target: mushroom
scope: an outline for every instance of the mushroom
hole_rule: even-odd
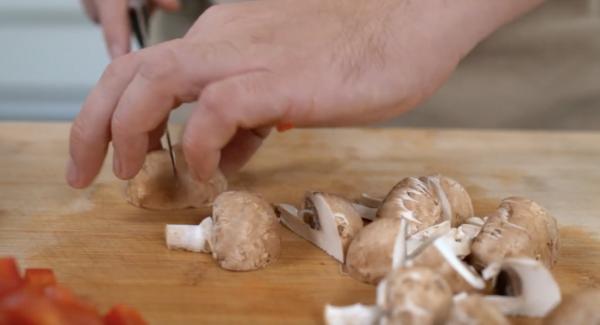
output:
[[[375,220],[376,215],[378,210],[382,203],[384,198],[377,197],[366,193],[362,193],[361,196],[353,200],[352,204],[356,211],[360,214],[363,219],[366,219],[371,221]]]
[[[166,239],[168,248],[179,248],[199,252],[212,252],[212,256],[222,268],[234,271],[245,271],[259,269],[273,262],[280,256],[280,239],[277,218],[270,204],[261,197],[251,193],[242,191],[231,191],[220,194],[214,201],[212,212],[212,217],[205,218],[199,226],[185,225],[166,225]]]
[[[277,209],[280,215],[280,221],[288,228],[301,237],[307,240],[323,250],[340,262],[344,263],[345,257],[345,253],[353,238],[363,226],[363,222],[360,215],[353,207],[351,202],[339,196],[332,194],[317,192],[310,192],[306,194],[302,208],[298,210],[294,207],[288,204],[280,204]]]
[[[524,198],[516,197],[503,199],[497,211],[489,216],[478,236],[474,240],[471,248],[472,252],[470,260],[473,265],[479,268],[483,268],[494,262],[498,262],[508,257],[529,257],[542,261],[546,267],[551,268],[555,263],[558,255],[559,237],[556,220],[545,210],[535,202]]]
[[[454,304],[448,320],[446,322],[447,325],[469,325],[473,324],[500,325],[509,325],[510,323],[506,317],[493,305],[488,302],[479,295],[468,295],[463,293],[454,296],[453,300]]]
[[[600,289],[588,289],[578,293],[566,299],[549,314],[548,314],[544,320],[544,325],[560,325],[564,324],[575,325],[600,324]]]
[[[208,182],[198,182],[191,175],[184,158],[181,146],[177,145],[172,148],[176,164],[176,175],[174,174],[168,150],[159,150],[148,153],[142,168],[138,174],[126,184],[126,197],[128,202],[135,206],[149,209],[162,210],[180,209],[194,207],[205,207],[211,204],[215,197],[226,189],[227,182],[224,176],[218,171]]]
[[[452,293],[446,281],[437,273],[427,268],[417,267],[398,269],[387,275],[386,279],[380,282],[377,288],[377,301],[375,306],[356,304],[351,306],[341,307],[326,305],[325,312],[325,320],[327,325],[348,324],[364,325],[383,324],[442,324],[450,313],[452,305]]]
[[[376,284],[391,270],[393,263],[393,252],[396,245],[401,223],[401,219],[391,218],[384,218],[376,220],[359,231],[350,245],[346,257],[345,270],[354,278],[364,283]],[[476,236],[480,227],[470,224],[465,224],[457,228],[450,228],[450,221],[444,221],[406,237],[405,252],[408,259],[415,258],[421,250],[437,238],[445,235],[448,239],[445,243],[456,256],[462,258],[470,253],[471,239]]]
[[[462,185],[453,179],[440,175],[418,177],[407,177],[394,186],[383,201],[377,213],[377,218],[402,217],[413,222],[409,227],[408,231],[409,235],[438,223],[449,220],[453,228],[465,223],[467,219],[473,216],[473,207],[470,197]]]
[[[495,287],[497,294],[483,297],[485,300],[493,304],[505,315],[513,315],[533,317],[543,317],[553,309],[560,302],[561,298],[560,290],[552,275],[542,263],[536,260],[529,258],[508,258],[500,262],[491,264],[484,272],[484,278],[494,277]]]
[[[379,299],[378,304],[381,311],[381,323],[386,324],[442,324],[449,314],[452,306],[452,292],[449,286],[444,279],[437,273],[429,268],[417,267],[401,268],[394,271],[387,276],[385,281],[379,284],[383,286]]]

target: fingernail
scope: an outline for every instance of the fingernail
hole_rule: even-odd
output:
[[[111,58],[111,59],[115,59],[121,56],[126,54],[126,53],[125,49],[121,46],[117,44],[113,44],[115,45],[111,45],[109,50]]]
[[[71,158],[70,158],[67,165],[67,181],[71,186],[76,187],[78,186],[79,176],[76,166]]]

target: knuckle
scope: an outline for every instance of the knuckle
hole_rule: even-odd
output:
[[[113,137],[118,136],[120,136],[127,133],[128,128],[127,124],[121,114],[115,113],[112,118],[111,121],[111,131],[113,135]]]
[[[85,125],[84,121],[82,119],[78,118],[72,125],[70,135],[70,141],[72,145],[81,145],[86,143],[88,138],[89,138],[88,133],[85,131],[88,129]]]
[[[209,84],[204,90],[203,90],[199,100],[201,105],[216,114],[221,115],[224,110],[228,107],[234,105],[233,101],[236,96],[235,92],[229,87],[223,86],[221,83]]]
[[[164,81],[166,79],[170,79],[173,75],[177,75],[179,73],[177,59],[176,49],[174,48],[178,43],[176,42],[167,46],[157,48],[152,52],[148,52],[148,54],[142,61],[138,73],[141,77],[149,81],[154,82]]]

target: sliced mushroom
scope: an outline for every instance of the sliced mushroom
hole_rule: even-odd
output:
[[[544,320],[544,325],[560,325],[564,324],[571,325],[575,325],[600,324],[600,289],[588,289],[570,296],[566,299],[548,315]]]
[[[454,304],[448,320],[445,324],[450,325],[474,325],[478,324],[485,325],[509,325],[510,323],[506,317],[493,305],[488,302],[479,295],[474,295],[461,294],[454,296]]]
[[[480,233],[473,241],[471,263],[477,267],[483,268],[492,263],[501,261],[508,257],[529,257],[542,261],[546,267],[550,268],[555,264],[558,254],[559,238],[556,220],[545,210],[535,202],[524,198],[512,197],[503,200],[497,211],[488,217]]]
[[[433,190],[437,197],[441,205],[445,220],[451,220],[451,227],[456,227],[466,222],[468,218],[473,217],[474,211],[471,199],[465,188],[457,181],[451,178],[439,174],[426,177],[419,178],[427,182]]]
[[[248,192],[235,191],[221,193],[216,199],[213,206],[213,216],[205,219],[199,226],[179,225],[167,225],[166,230],[167,247],[184,249],[199,252],[211,252],[213,257],[222,268],[234,271],[245,271],[259,269],[273,262],[280,256],[280,239],[277,218],[271,206],[261,197]]]
[[[176,145],[173,149],[176,165],[177,174],[174,175],[168,150],[152,151],[146,155],[145,161],[139,173],[127,183],[126,196],[128,202],[135,206],[155,210],[167,210],[209,206],[218,194],[226,190],[227,184],[225,177],[218,171],[213,178],[206,182],[198,182],[191,176],[180,146]]]
[[[560,290],[552,275],[544,265],[540,262],[530,258],[508,258],[499,263],[499,266],[491,265],[490,268],[500,271],[497,276],[506,278],[501,281],[496,281],[497,291],[508,295],[497,295],[485,296],[485,300],[493,304],[503,313],[507,315],[514,315],[534,317],[543,317],[551,311],[561,300]]]
[[[287,227],[295,233],[317,246],[342,263],[345,261],[345,253],[352,240],[362,227],[363,223],[361,218],[350,202],[338,196],[325,193],[313,192],[306,195],[303,208],[299,211],[290,205],[281,204],[277,207],[280,214],[280,221]]]

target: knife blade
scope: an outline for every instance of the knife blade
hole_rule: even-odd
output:
[[[147,44],[148,36],[149,8],[145,0],[129,0],[129,16],[132,29],[135,37],[140,48],[144,48]],[[172,167],[173,175],[177,177],[177,172],[174,153],[170,135],[168,125],[168,121],[165,128],[165,132],[170,159]]]

